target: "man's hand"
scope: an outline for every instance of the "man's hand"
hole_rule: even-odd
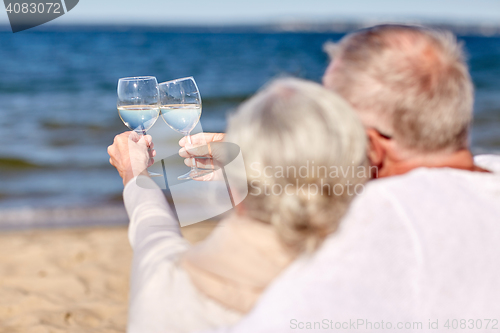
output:
[[[146,168],[154,163],[153,157],[157,154],[156,153],[153,148],[152,137],[148,135],[144,136],[141,136],[134,132],[130,131],[115,136],[113,144],[108,147],[108,153],[110,156],[110,164],[116,168],[123,180],[124,186],[133,178],[141,173],[147,175]]]
[[[198,158],[196,161],[198,167],[206,169],[213,169],[215,162],[214,164],[213,158],[217,159],[217,151],[210,148],[210,143],[215,142],[222,142],[225,137],[225,133],[198,133],[198,134],[191,136],[191,144],[188,143],[187,137],[182,138],[178,143],[182,147],[179,151],[179,155],[185,158],[184,163],[188,166],[193,166],[193,157]]]

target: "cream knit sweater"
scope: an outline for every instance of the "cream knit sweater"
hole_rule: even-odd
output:
[[[256,221],[234,215],[219,224],[208,239],[194,246],[190,245],[181,235],[179,225],[169,207],[161,190],[150,179],[151,189],[140,187],[133,178],[124,188],[124,203],[130,218],[129,239],[134,252],[131,276],[128,333],[190,332],[233,324],[239,320],[243,314],[249,310],[269,283],[291,262],[293,257],[280,243],[272,227]]]

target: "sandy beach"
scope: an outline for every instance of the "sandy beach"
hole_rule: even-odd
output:
[[[125,332],[127,316],[129,273],[132,253],[127,237],[127,229],[123,227],[108,227],[110,228],[60,229],[0,233],[0,333],[27,332],[31,333],[88,332]],[[182,228],[184,236],[191,242],[197,242],[206,237],[215,226],[216,222],[205,222]]]

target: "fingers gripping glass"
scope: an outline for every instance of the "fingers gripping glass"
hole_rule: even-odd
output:
[[[193,77],[188,77],[165,82],[159,84],[160,104],[160,112],[161,116],[168,126],[174,130],[181,133],[187,137],[189,144],[192,144],[190,133],[196,126],[201,116],[202,106],[201,97],[196,83]],[[178,177],[181,180],[193,179],[207,174],[213,172],[210,170],[201,170],[197,168],[196,160],[193,156],[191,170],[187,173]]]
[[[131,77],[119,79],[118,83],[117,92],[118,96],[117,103],[118,112],[121,119],[126,126],[140,135],[146,135],[146,131],[151,128],[159,117],[159,97],[157,79],[152,76],[146,76],[142,77]],[[149,172],[149,176],[162,176],[159,174]]]

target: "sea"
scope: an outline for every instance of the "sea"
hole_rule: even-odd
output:
[[[203,111],[197,131],[225,132],[227,116],[242,102],[273,78],[291,76],[320,81],[329,60],[322,47],[328,41],[338,41],[346,32],[330,32],[272,31],[247,29],[215,31],[211,29],[166,29],[146,27],[120,26],[95,27],[89,26],[59,28],[34,29],[14,34],[8,28],[0,30],[0,123],[2,143],[0,147],[0,230],[73,225],[112,224],[126,222],[121,197],[123,187],[121,179],[110,163],[107,149],[115,135],[128,130],[120,120],[116,107],[116,87],[120,77],[154,75],[160,82],[192,75],[198,84],[203,102]],[[458,35],[465,47],[476,93],[472,139],[473,154],[500,153],[500,36]],[[176,154],[179,148],[178,141],[182,136],[170,129],[160,118],[151,130],[160,157]]]

